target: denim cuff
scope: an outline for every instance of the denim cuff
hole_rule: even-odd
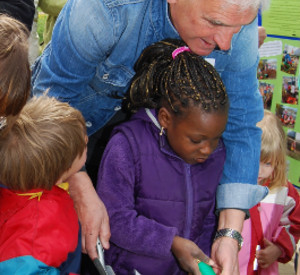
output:
[[[267,187],[255,184],[255,185],[251,184],[241,183],[232,183],[228,184],[222,184],[218,186],[217,193],[217,209],[234,209],[247,210],[251,208],[263,199],[267,195],[269,191]]]

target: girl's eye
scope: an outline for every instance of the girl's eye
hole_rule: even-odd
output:
[[[264,164],[267,166],[271,166],[272,165],[271,162],[268,162]]]
[[[191,138],[191,142],[195,144],[199,144],[203,141],[201,140],[192,140]]]

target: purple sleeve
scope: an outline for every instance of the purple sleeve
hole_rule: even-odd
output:
[[[112,137],[105,150],[100,167],[97,186],[97,192],[107,208],[110,220],[111,232],[111,241],[120,247],[131,252],[153,257],[162,257],[169,256],[172,243],[174,236],[178,233],[176,228],[163,225],[138,213],[135,208],[135,186],[139,172],[139,162],[134,156],[127,139],[122,133],[117,133]]]

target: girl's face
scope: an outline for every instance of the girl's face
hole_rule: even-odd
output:
[[[264,180],[270,178],[274,170],[274,168],[270,160],[265,162],[260,162],[259,171],[258,180],[258,184],[262,184]]]
[[[181,157],[186,162],[190,164],[203,163],[215,149],[223,132],[225,129],[227,121],[227,115],[223,113],[212,113],[210,114],[202,112],[201,108],[192,106],[189,109],[183,119],[172,114],[168,113],[170,117],[162,123],[160,120],[161,125],[166,129],[167,138],[170,145],[177,155]]]

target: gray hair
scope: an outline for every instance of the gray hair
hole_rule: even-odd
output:
[[[225,0],[225,3],[223,4],[230,4],[239,6],[240,10],[245,10],[251,8],[256,9],[261,8],[262,12],[263,11],[268,9],[270,4],[270,0]]]

